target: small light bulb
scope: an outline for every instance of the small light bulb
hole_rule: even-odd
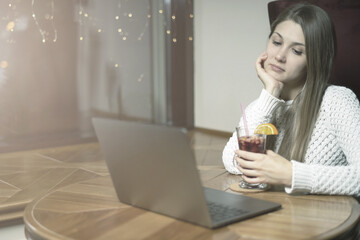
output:
[[[13,31],[15,26],[15,23],[12,21],[11,21],[7,24],[6,29],[8,31]]]
[[[8,62],[6,61],[1,61],[0,63],[0,67],[4,69],[8,67]]]

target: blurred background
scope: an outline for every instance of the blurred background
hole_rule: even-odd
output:
[[[5,151],[94,139],[94,133],[91,123],[91,117],[106,117],[189,127],[193,126],[193,117],[184,114],[179,118],[172,112],[178,112],[176,104],[184,105],[183,99],[189,99],[192,107],[192,98],[184,97],[187,82],[192,82],[192,54],[187,62],[190,68],[186,70],[186,48],[190,48],[188,52],[192,53],[192,1],[128,0],[110,0],[104,1],[85,0],[0,0],[0,150]],[[181,81],[171,76],[181,77]],[[181,83],[176,86],[174,80]],[[175,64],[181,67],[171,67]],[[176,57],[177,62],[172,61]]]

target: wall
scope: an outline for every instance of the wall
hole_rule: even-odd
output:
[[[199,127],[228,132],[233,131],[238,122],[241,115],[240,103],[246,105],[257,98],[262,88],[262,84],[257,77],[255,69],[255,62],[257,58],[265,49],[269,32],[270,30],[267,9],[267,4],[270,0],[194,0],[194,57],[195,73],[194,77],[195,99],[195,127]]]

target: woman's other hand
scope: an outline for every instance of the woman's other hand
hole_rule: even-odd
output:
[[[271,76],[271,75],[267,73],[264,67],[264,63],[267,59],[267,55],[264,51],[258,58],[256,62],[256,68],[257,74],[261,81],[263,82],[265,90],[275,97],[279,98],[284,85],[282,82],[278,81]]]
[[[270,150],[266,150],[266,154],[247,152],[248,151],[235,150],[236,157],[235,158],[238,163],[238,168],[244,175],[242,176],[245,181],[249,183],[258,183],[281,184],[287,186],[291,186],[292,182],[292,163],[278,154]]]

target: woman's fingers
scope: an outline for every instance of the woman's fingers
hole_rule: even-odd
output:
[[[272,184],[282,184],[288,186],[290,186],[292,182],[292,163],[286,159],[271,150],[267,150],[266,154],[248,152],[246,151],[236,150],[235,152],[236,156],[235,159],[238,163],[238,167],[239,171],[245,175],[244,180],[251,183],[255,183],[264,182]]]
[[[258,176],[258,171],[256,171],[255,161],[247,160],[238,156],[236,156],[235,159],[237,162],[237,166],[239,170],[239,171],[248,176]]]
[[[236,149],[235,154],[240,158],[242,158],[250,161],[261,160],[264,156],[264,154],[260,153],[255,153],[247,151],[237,150]]]
[[[256,62],[256,71],[259,78],[262,82],[264,85],[265,90],[266,90],[275,97],[279,97],[283,88],[283,83],[279,82],[266,72],[265,67],[264,69],[264,64],[268,57],[266,53],[262,53],[258,58]]]
[[[258,171],[254,170],[255,169],[244,168],[240,166],[238,166],[239,172],[240,170],[242,174],[249,177],[257,177],[259,176],[258,173],[259,175]]]
[[[248,183],[253,184],[258,184],[264,182],[258,177],[249,177],[246,175],[242,175],[242,179]]]
[[[262,54],[257,60],[256,65],[256,70],[258,75],[260,79],[261,80],[263,81],[264,74],[266,73],[264,67],[264,63],[267,58],[267,55],[266,54]]]

